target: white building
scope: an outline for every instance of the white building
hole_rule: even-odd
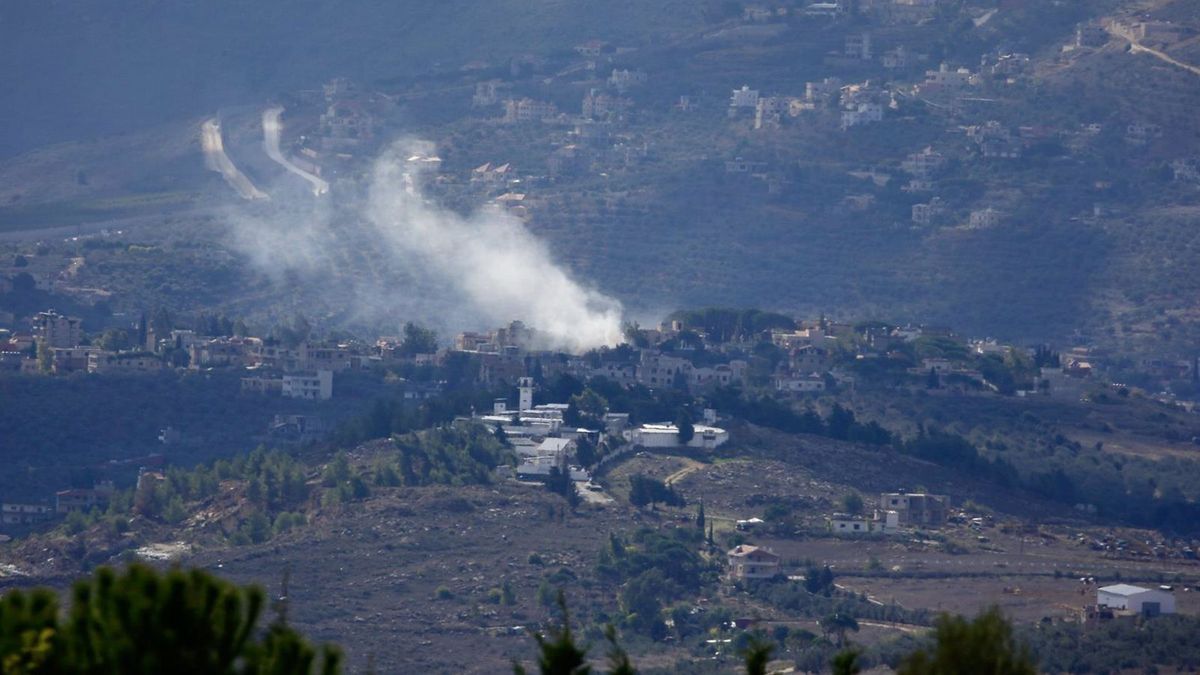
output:
[[[969,226],[974,229],[987,228],[995,227],[999,224],[1001,217],[1001,212],[990,207],[979,210],[975,210],[970,213],[969,220]]]
[[[870,533],[871,529],[871,521],[865,517],[846,514],[834,514],[829,520],[829,528],[832,533],[838,535],[849,535]]]
[[[1151,589],[1125,584],[1117,584],[1099,588],[1097,592],[1097,605],[1114,609],[1118,609],[1148,616],[1155,616],[1161,614],[1174,614],[1176,610],[1175,599],[1171,592],[1158,589]]]
[[[736,109],[743,108],[752,109],[756,108],[759,100],[759,91],[750,89],[744,85],[741,89],[733,90],[730,103],[730,109]]]
[[[925,86],[932,86],[956,88],[963,87],[971,83],[972,74],[971,71],[965,68],[959,68],[951,70],[947,65],[943,63],[938,70],[930,70],[926,72]]]
[[[847,129],[856,126],[883,121],[883,106],[877,103],[860,103],[851,109],[842,111],[842,128]]]
[[[679,438],[679,430],[674,424],[664,423],[662,424],[645,424],[636,429],[626,431],[623,436],[632,444],[647,448],[664,447],[677,447],[681,444]],[[722,446],[729,441],[729,434],[726,430],[712,426],[695,424],[693,437],[686,445],[687,447],[711,449]]]
[[[281,392],[284,397],[311,400],[329,400],[332,396],[332,390],[333,372],[328,370],[322,370],[314,373],[296,374],[287,374],[282,377]]]
[[[818,393],[826,390],[826,383],[824,377],[816,373],[807,375],[787,376],[780,376],[775,379],[776,390],[780,392],[801,394],[806,393]]]

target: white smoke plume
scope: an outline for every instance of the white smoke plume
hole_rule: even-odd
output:
[[[456,329],[475,329],[499,326],[517,318],[538,331],[539,347],[577,352],[621,341],[623,307],[617,300],[581,284],[555,262],[548,248],[518,219],[496,207],[486,206],[465,217],[428,199],[421,188],[430,164],[418,159],[434,155],[434,145],[421,141],[403,141],[394,144],[375,160],[364,199],[345,199],[348,204],[330,205],[342,202],[337,190],[316,200],[280,200],[250,208],[238,208],[239,215],[230,219],[234,246],[275,279],[320,279],[350,276],[352,307],[344,310],[361,323],[389,323],[384,317]],[[307,287],[321,289],[322,283],[309,283]]]
[[[425,163],[419,159],[433,154],[433,145],[417,141],[396,143],[375,162],[368,200],[368,216],[384,239],[399,253],[417,254],[433,270],[441,274],[447,283],[456,285],[474,305],[477,312],[495,325],[519,317],[543,334],[551,346],[577,351],[599,346],[616,344],[620,340],[622,308],[616,300],[580,285],[555,263],[545,245],[532,235],[520,220],[495,207],[483,209],[465,218],[424,198],[421,189]]]

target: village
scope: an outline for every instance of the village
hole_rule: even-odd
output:
[[[374,341],[328,341],[284,331],[284,336],[206,335],[181,327],[158,334],[144,316],[126,329],[88,334],[80,319],[48,310],[30,317],[23,330],[0,329],[0,377],[156,377],[172,372],[187,378],[208,373],[235,374],[239,389],[222,393],[247,402],[296,400],[311,407],[262,415],[261,440],[284,445],[316,441],[328,436],[336,425],[318,407],[338,397],[340,378],[357,377],[392,383],[401,399],[412,406],[444,394],[448,382],[437,378],[451,367],[472,389],[512,392],[461,420],[494,429],[514,451],[517,464],[499,469],[509,479],[546,482],[556,475],[568,476],[588,499],[605,500],[590,473],[632,451],[689,448],[711,452],[731,441],[720,410],[708,405],[681,419],[630,419],[630,413],[611,412],[599,396],[555,400],[544,393],[555,381],[600,382],[611,388],[684,393],[697,398],[723,391],[759,392],[801,405],[857,392],[905,390],[938,397],[1033,398],[1076,404],[1097,397],[1129,393],[1129,387],[1106,377],[1103,354],[1083,346],[1059,352],[1044,346],[1026,348],[959,336],[946,328],[840,323],[823,318],[797,322],[785,316],[768,314],[764,329],[729,329],[731,319],[719,310],[680,314],[654,329],[627,326],[627,344],[576,355],[542,349],[537,329],[518,321],[489,332],[459,332],[450,344],[439,345],[431,332],[409,323],[401,336],[380,337]],[[836,534],[890,533],[911,523],[936,524],[946,521],[946,497],[902,495],[903,508],[864,515],[829,514],[829,529]],[[94,484],[60,489],[52,501],[3,502],[4,524],[19,528],[104,504],[113,490],[113,476],[105,469]],[[122,457],[125,481],[161,475],[164,449],[185,447],[181,430],[171,423],[160,428],[157,447],[143,448],[143,465]],[[1136,396],[1191,412],[1189,403],[1139,390]],[[1196,378],[1195,361],[1172,364],[1171,377]],[[579,444],[588,446],[589,461],[580,461]]]

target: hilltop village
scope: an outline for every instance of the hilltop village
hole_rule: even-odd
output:
[[[261,629],[241,633],[304,656],[287,631],[344,647],[346,672],[532,672],[538,649],[573,660],[566,627],[597,672],[685,673],[907,673],[908,656],[975,632],[1049,673],[1189,673],[1200,664],[1200,79],[1200,14],[1195,0],[685,0],[596,4],[587,0],[466,0],[454,3],[247,3],[232,14],[210,4],[116,1],[97,12],[47,2],[0,8],[0,52],[8,55],[0,151],[0,624],[33,627],[1,646],[0,670],[57,664],[57,645],[85,660],[103,622],[86,619],[88,593],[78,589],[56,629],[40,594],[28,608],[9,590],[42,586],[61,592],[93,571],[100,605],[123,610],[108,594],[105,567],[197,568],[240,587]]]
[[[1193,620],[1199,540],[1188,531],[1190,467],[1169,478],[1130,452],[1187,453],[1200,425],[1188,406],[1109,379],[1105,355],[1083,348],[1023,347],[963,337],[941,327],[803,320],[769,312],[708,309],[675,312],[654,329],[627,324],[624,344],[575,355],[544,349],[545,335],[519,321],[487,332],[462,332],[446,342],[416,324],[377,340],[321,339],[300,320],[258,336],[221,317],[174,326],[164,314],[96,334],[77,318],[45,310],[5,337],[3,387],[18,394],[7,401],[61,442],[51,464],[29,455],[24,480],[4,485],[3,524],[8,537],[0,577],[12,582],[61,579],[84,563],[107,560],[186,561],[217,566],[237,578],[262,579],[299,560],[293,578],[299,588],[358,586],[375,622],[442,645],[449,624],[479,648],[472,664],[422,653],[381,653],[385,664],[482,666],[518,655],[524,628],[548,620],[556,587],[619,618],[625,639],[640,649],[669,649],[677,658],[730,659],[729,645],[768,632],[779,656],[816,669],[855,634],[869,663],[890,663],[904,633],[929,624],[936,608],[970,613],[987,601],[1053,632],[1163,630]],[[137,409],[105,409],[106,423],[131,430],[108,457],[95,456],[96,442],[72,446],[73,422],[55,412],[95,385],[118,392]],[[350,620],[300,596],[296,620],[360,649]],[[1124,462],[1117,484],[1090,485],[1077,467],[1117,458]],[[215,425],[230,433],[245,453],[202,463]],[[952,602],[936,589],[950,578],[973,591]],[[1159,481],[1159,494],[1135,493],[1147,474]],[[1081,462],[1045,466],[1046,452]],[[55,391],[57,407],[38,408],[46,391]],[[951,414],[977,426],[944,424]]]
[[[1161,389],[1140,390],[1108,376],[1106,353],[1083,346],[1057,351],[1043,345],[1029,348],[964,337],[944,327],[887,325],[879,322],[841,323],[823,318],[807,321],[757,311],[705,310],[679,313],[652,330],[628,324],[624,344],[576,355],[541,348],[547,339],[519,320],[493,331],[458,333],[450,344],[439,344],[433,332],[411,323],[399,334],[369,341],[320,339],[304,321],[261,336],[247,335],[243,324],[222,318],[202,319],[189,328],[170,326],[169,317],[141,318],[128,328],[89,334],[81,319],[49,310],[30,316],[21,330],[0,329],[0,378],[62,378],[66,386],[85,381],[137,388],[141,380],[163,383],[171,391],[195,382],[252,413],[240,443],[301,444],[329,439],[346,420],[346,410],[360,410],[371,397],[390,396],[411,407],[469,391],[458,417],[494,429],[515,452],[516,464],[498,469],[503,477],[547,481],[555,471],[578,482],[589,497],[600,488],[590,484],[592,470],[633,450],[680,447],[713,450],[730,441],[721,417],[788,414],[755,412],[750,403],[762,397],[786,408],[866,399],[876,393],[906,391],[946,399],[1032,399],[1077,404],[1131,396],[1185,413],[1195,412],[1192,404],[1165,391],[1173,382],[1196,380],[1195,362],[1143,363],[1143,373],[1159,379]],[[4,506],[4,523],[19,528],[105,504],[117,483],[161,474],[166,453],[181,463],[205,436],[206,421],[167,412],[155,436],[126,447],[117,457],[98,457],[71,470],[72,483],[39,497],[28,482],[12,485]],[[839,516],[832,521],[835,532],[885,531],[901,522],[885,512],[877,523]],[[604,394],[641,391],[659,402],[646,409],[610,409]],[[889,432],[874,424],[874,435],[885,440]]]

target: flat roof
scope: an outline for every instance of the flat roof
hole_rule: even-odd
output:
[[[1152,590],[1147,588],[1140,587],[1127,584],[1117,584],[1099,588],[1098,591],[1109,593],[1114,595],[1129,596],[1138,594]]]

